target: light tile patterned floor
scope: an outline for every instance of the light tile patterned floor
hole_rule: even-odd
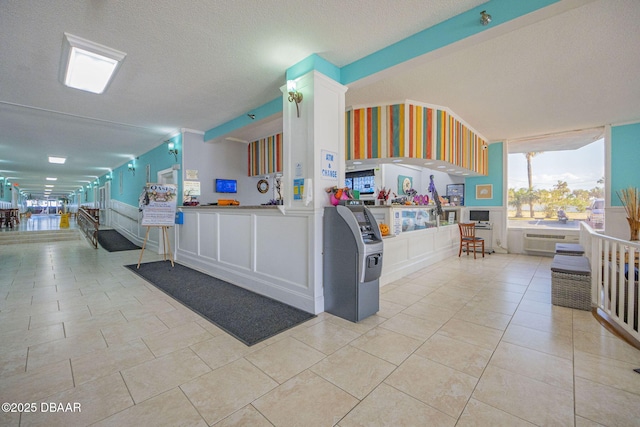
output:
[[[0,246],[0,402],[36,403],[36,413],[0,413],[0,425],[121,426],[178,425],[215,426],[513,426],[550,425],[555,426],[636,425],[640,423],[640,376],[632,371],[640,366],[640,352],[609,334],[589,313],[550,305],[550,258],[496,254],[480,259],[453,257],[381,288],[381,312],[357,324],[326,314],[257,345],[247,347],[122,267],[137,262],[139,251],[108,253],[80,241],[45,244],[21,244]],[[42,413],[42,403],[81,403],[81,413]],[[146,250],[145,262],[160,258]]]

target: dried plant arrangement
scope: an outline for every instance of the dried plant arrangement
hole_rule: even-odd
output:
[[[634,187],[629,187],[616,192],[621,201],[625,209],[627,216],[627,220],[630,227],[630,241],[635,241],[639,240],[640,224],[640,195],[638,189]]]

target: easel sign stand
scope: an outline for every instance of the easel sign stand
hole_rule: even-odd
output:
[[[167,247],[172,267],[175,266],[167,229],[173,226],[175,222],[177,187],[175,184],[157,184],[147,183],[139,199],[140,208],[142,211],[142,220],[141,225],[147,227],[145,237],[137,266],[139,270],[151,227],[158,227],[162,232],[161,237],[163,241],[163,255],[165,262],[167,258]]]
[[[162,229],[163,239],[163,260],[166,261],[167,259],[167,253],[166,249],[168,249],[169,257],[172,267],[175,267],[173,257],[171,250],[171,247],[168,234],[168,230],[169,226],[147,226],[147,230],[140,254],[139,261],[136,267],[139,269],[146,245],[151,227],[158,227]]]

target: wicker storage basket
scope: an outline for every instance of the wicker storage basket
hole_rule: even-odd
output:
[[[591,310],[591,276],[583,274],[573,274],[561,272],[552,272],[552,304],[567,307],[583,310]]]

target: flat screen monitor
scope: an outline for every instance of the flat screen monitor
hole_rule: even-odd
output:
[[[475,222],[489,222],[489,211],[487,210],[470,210],[469,213],[469,217],[470,221]]]
[[[237,180],[227,179],[215,179],[215,191],[218,193],[237,193]]]
[[[353,172],[349,172],[345,174],[345,186],[353,190],[359,191],[360,195],[375,194],[375,174],[373,169],[370,170],[368,170]]]

